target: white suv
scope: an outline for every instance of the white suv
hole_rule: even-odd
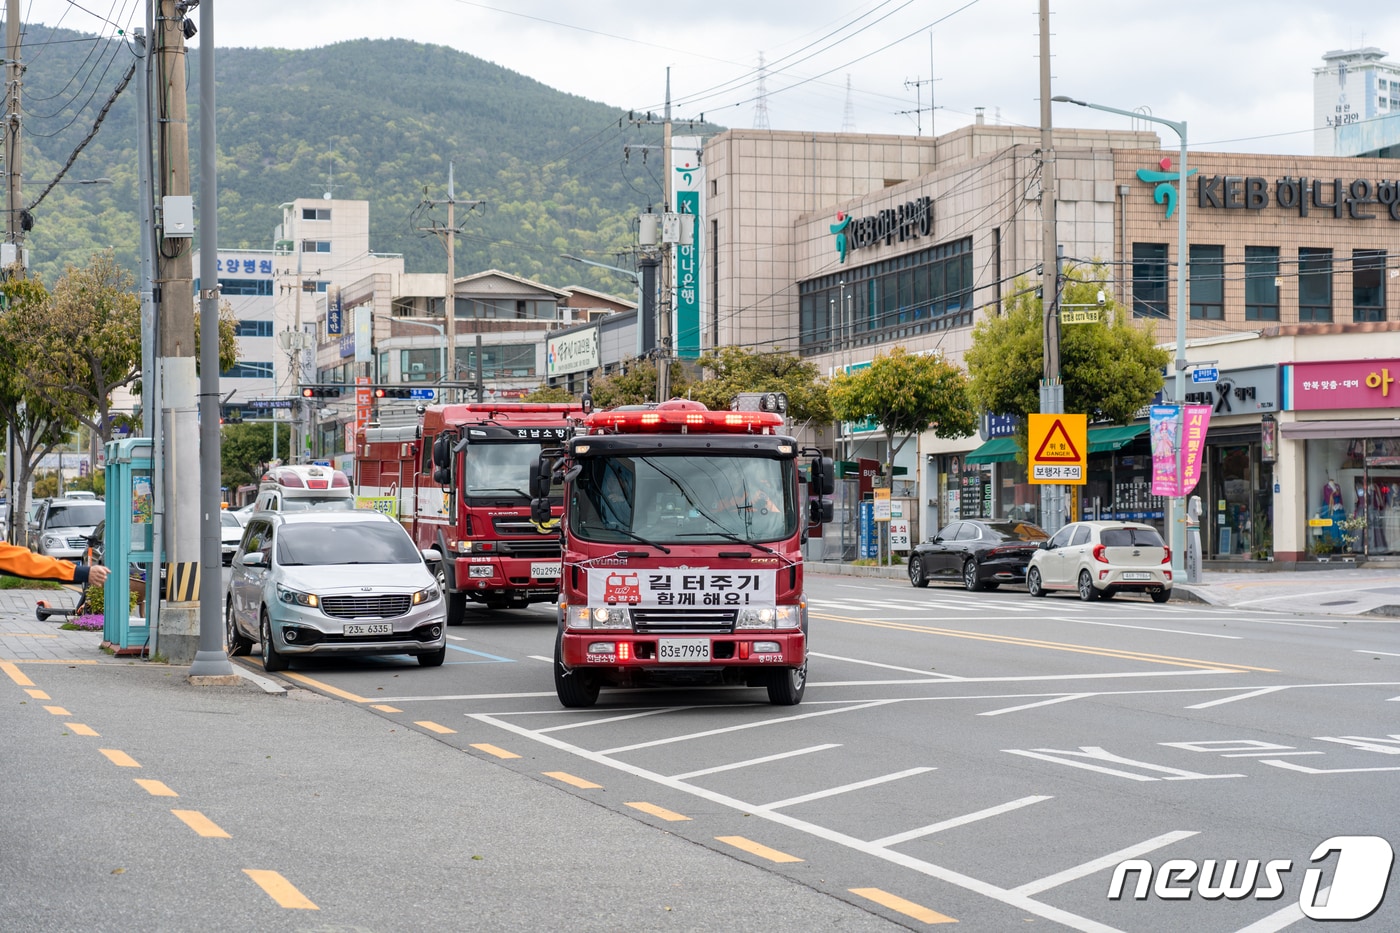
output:
[[[1082,600],[1108,599],[1120,592],[1146,592],[1154,602],[1165,603],[1170,598],[1173,581],[1170,550],[1154,527],[1142,523],[1115,521],[1083,521],[1064,526],[1033,555],[1027,569],[1027,589],[1032,596],[1042,597],[1052,590],[1076,591]]]
[[[32,546],[42,555],[76,561],[83,556],[89,544],[88,538],[105,516],[105,502],[90,496],[47,499],[43,502],[36,513],[32,528]]]

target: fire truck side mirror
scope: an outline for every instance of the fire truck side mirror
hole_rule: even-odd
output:
[[[536,462],[535,468],[531,475],[531,494],[534,499],[545,499],[549,497],[552,485],[553,463],[548,457],[541,457]]]
[[[548,498],[534,498],[531,502],[531,520],[537,524],[544,524],[548,522],[552,519],[552,512],[550,502]]]
[[[812,525],[820,523],[831,523],[834,519],[834,504],[829,500],[814,498],[809,500],[808,523]]]
[[[835,486],[835,473],[833,459],[826,457],[816,457],[811,463],[811,485],[816,494],[822,496],[833,495]]]
[[[433,440],[432,457],[434,466],[443,471],[447,471],[450,466],[451,456],[451,438],[446,434],[440,434]]]

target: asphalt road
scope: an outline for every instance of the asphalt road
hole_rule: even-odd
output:
[[[957,588],[914,589],[898,581],[811,576],[812,656],[806,700],[796,708],[771,707],[762,689],[604,691],[596,709],[561,709],[551,679],[552,619],[547,608],[490,614],[452,631],[448,664],[425,671],[403,658],[303,665],[288,676],[291,683],[335,697],[478,758],[913,928],[952,919],[964,930],[1003,930],[1035,922],[1052,929],[1156,931],[1275,930],[1312,923],[1299,905],[1306,872],[1316,868],[1326,889],[1347,852],[1310,861],[1317,845],[1335,836],[1375,836],[1400,845],[1400,737],[1394,734],[1400,687],[1400,622],[1383,618],[1335,618],[1130,598],[1085,604],[1068,595],[1033,601],[1020,589],[970,595]],[[1229,897],[1135,895],[1137,872],[1128,875],[1126,897],[1108,898],[1116,866],[1133,857],[1158,870],[1167,859],[1206,860],[1290,860],[1279,896],[1264,898],[1265,877]],[[1400,894],[1394,893],[1354,929],[1400,929]]]

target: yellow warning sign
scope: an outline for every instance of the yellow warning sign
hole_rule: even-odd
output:
[[[1028,470],[1028,481],[1033,484],[1085,484],[1087,480],[1087,416],[1083,414],[1029,414],[1028,419],[1028,448],[1030,455]]]

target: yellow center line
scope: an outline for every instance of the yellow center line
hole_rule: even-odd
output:
[[[148,779],[134,779],[136,783],[153,796],[178,797],[178,794],[161,781]]]
[[[597,789],[603,786],[598,784],[562,771],[556,771],[552,772],[543,772],[544,775],[581,789]]]
[[[741,836],[716,837],[716,840],[725,843],[741,850],[776,863],[789,863],[805,861],[800,858],[768,847]]]
[[[912,918],[928,924],[957,923],[957,920],[877,888],[855,888],[848,890],[852,893]]]
[[[471,747],[501,759],[516,759],[522,757],[517,754],[487,743],[472,744]]]
[[[433,732],[440,734],[455,734],[457,731],[450,728],[431,721],[417,721],[414,724]]]
[[[289,909],[298,909],[319,910],[319,907],[307,898],[278,872],[270,870],[244,869],[245,873],[257,884],[281,907]]]
[[[21,672],[15,663],[7,661],[0,661],[0,671],[6,674],[16,685],[24,687],[31,686],[35,684],[25,675]]]
[[[38,700],[48,700],[52,698],[43,690],[30,688],[25,691],[31,698]]]
[[[653,804],[645,802],[627,802],[625,805],[667,821],[690,821],[692,818]]]
[[[337,688],[325,683],[298,673],[282,672],[284,676],[335,696],[359,703],[371,703],[371,698],[364,697]]]
[[[71,716],[72,714],[64,708],[59,706],[44,706],[44,709],[53,715],[60,716]]]
[[[114,749],[99,749],[99,751],[111,761],[115,765],[121,767],[126,767],[141,768],[140,764],[124,752]]]
[[[94,737],[98,737],[99,733],[94,730],[90,727],[84,724],[73,722],[69,722],[64,724],[72,732],[77,735]]]
[[[1133,660],[1173,666],[1240,672],[1275,673],[1275,669],[1249,666],[1226,662],[1220,662],[1160,655],[1125,650],[1047,641],[1035,639],[959,630],[928,627],[905,623],[865,620],[819,613],[811,613],[817,617],[850,624],[891,629],[901,631],[961,638],[1004,644],[1088,654],[1124,660]]]
[[[170,812],[201,836],[209,838],[231,838],[229,834],[208,818],[198,811],[174,809]]]
[[[401,709],[391,706],[383,704],[374,704],[370,708],[387,713],[398,713],[403,711]]]

